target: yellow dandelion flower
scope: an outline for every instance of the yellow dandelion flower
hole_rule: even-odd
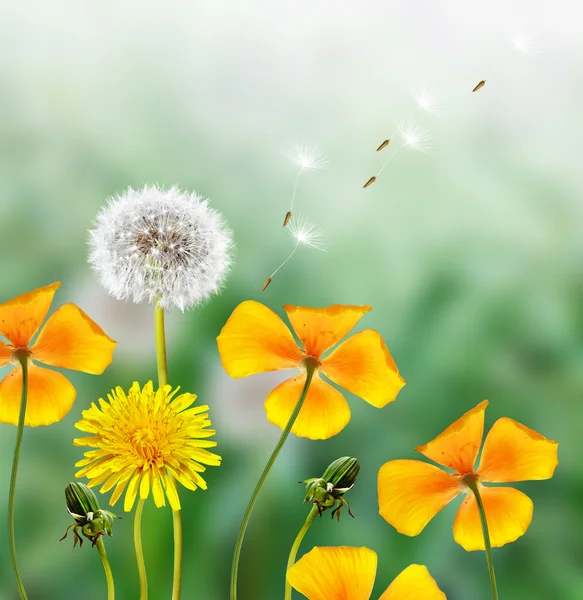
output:
[[[151,490],[156,507],[165,506],[165,495],[173,511],[181,509],[176,482],[193,491],[198,488],[207,489],[207,485],[201,474],[207,469],[203,465],[220,466],[221,457],[207,450],[218,443],[207,439],[216,433],[210,427],[207,405],[190,408],[196,399],[194,394],[184,393],[174,398],[179,389],[166,385],[155,391],[151,381],[142,387],[135,381],[127,395],[119,386],[108,395],[109,403],[100,398],[98,407],[94,402],[89,410],[83,411],[83,418],[75,424],[76,428],[92,435],[74,440],[74,445],[93,448],[84,454],[85,458],[75,465],[81,468],[75,475],[79,478],[87,476],[89,488],[103,484],[99,492],[106,493],[115,487],[109,505],[114,506],[125,490],[124,511],[130,512],[139,493],[141,499],[148,499]]]

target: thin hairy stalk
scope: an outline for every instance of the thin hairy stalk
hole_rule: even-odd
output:
[[[22,385],[20,409],[17,429],[17,433],[9,489],[8,512],[8,529],[10,553],[17,587],[21,600],[27,600],[27,596],[23,584],[18,565],[17,559],[15,539],[15,491],[20,452],[22,442],[27,403],[28,385],[28,353],[22,355],[18,353],[17,357],[20,362],[22,370]]]
[[[474,479],[470,479],[467,484],[474,494],[478,508],[484,541],[487,564],[491,587],[493,600],[498,600],[498,594],[494,566],[492,556],[492,549],[485,511],[482,499],[479,491],[478,482]]]
[[[259,479],[245,511],[236,543],[231,572],[230,597],[231,600],[236,600],[237,596],[237,582],[240,557],[243,542],[245,534],[251,515],[260,492],[270,471],[289,435],[304,403],[306,397],[317,365],[311,361],[305,361],[307,373],[306,381],[295,407],[286,425],[282,432],[281,436],[266,465]]]
[[[158,383],[160,387],[168,384],[168,374],[166,348],[164,310],[156,302],[155,309],[155,331],[156,351],[158,375]],[[183,539],[181,510],[173,510],[174,550],[173,585],[172,600],[179,600],[181,594],[182,570]]]
[[[288,256],[270,276],[269,279],[273,278],[280,269],[290,260],[297,250],[299,246],[300,242],[300,240],[298,240],[295,245],[292,251]]]
[[[146,568],[144,558],[142,543],[141,526],[143,509],[146,500],[139,498],[134,519],[134,542],[139,576],[140,586],[140,600],[148,600],[148,588]]]
[[[305,168],[306,167],[301,167],[301,168],[296,177],[294,184],[291,201],[290,206],[290,212],[293,212],[293,210],[297,189],[299,179]]]
[[[304,524],[300,530],[291,548],[287,564],[286,574],[295,563],[298,550],[309,528],[318,514],[319,514],[318,508],[315,504],[308,515]],[[292,600],[292,588],[286,577],[285,586],[285,600]]]
[[[104,543],[102,538],[99,537],[96,545],[98,552],[102,561],[107,583],[108,595],[108,600],[114,600],[115,596],[114,583],[113,576],[109,562],[107,557]]]

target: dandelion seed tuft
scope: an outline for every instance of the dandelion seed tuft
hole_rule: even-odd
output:
[[[306,144],[296,144],[288,148],[281,150],[281,153],[287,158],[297,165],[303,170],[316,170],[324,168],[329,162],[323,151],[320,147]]]
[[[536,40],[536,35],[523,31],[512,34],[512,42],[515,49],[528,56],[533,57],[539,53],[539,49]]]
[[[409,119],[406,119],[398,124],[398,131],[403,140],[403,145],[408,146],[422,153],[428,153],[432,148],[430,135],[414,121]]]
[[[303,245],[312,249],[322,251],[326,250],[323,231],[321,228],[316,226],[311,223],[301,215],[300,216],[292,218],[288,227],[289,232],[299,245]]]
[[[220,290],[231,264],[232,236],[219,212],[211,208],[207,200],[194,193],[183,192],[177,187],[163,189],[156,186],[147,186],[140,190],[129,189],[123,194],[112,198],[97,216],[95,227],[90,233],[90,249],[89,262],[98,274],[102,284],[113,297],[136,302],[156,302],[164,309],[178,308],[183,311],[204,301]]]
[[[414,86],[412,89],[413,98],[418,109],[425,111],[435,116],[439,116],[439,104],[434,90],[426,86]]]

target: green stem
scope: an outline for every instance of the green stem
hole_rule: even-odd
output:
[[[158,383],[160,387],[168,384],[168,373],[166,351],[166,347],[164,313],[164,309],[156,302],[155,309],[155,330],[156,352],[158,375]],[[173,589],[172,594],[172,600],[180,600],[182,581],[182,568],[183,540],[181,510],[173,511],[174,545]]]
[[[172,600],[180,600],[182,575],[182,552],[183,542],[182,527],[181,510],[173,511],[174,543],[174,570],[173,585]]]
[[[293,544],[289,555],[286,572],[295,564],[298,551],[301,544],[309,528],[318,514],[318,508],[315,504],[308,515],[304,524],[300,530]],[[291,600],[292,596],[292,588],[288,581],[286,575],[285,590],[285,600]]]
[[[243,541],[247,526],[256,502],[263,485],[281,450],[290,433],[303,405],[309,389],[317,365],[311,361],[306,361],[307,377],[302,392],[277,444],[270,457],[260,477],[246,509],[241,525],[237,540],[232,564],[230,590],[230,600],[236,600],[237,596],[237,582],[240,557]]]
[[[137,505],[134,521],[134,540],[140,585],[140,600],[148,600],[148,589],[147,576],[142,545],[141,526],[142,516],[145,500],[140,498]]]
[[[498,600],[498,594],[494,566],[492,556],[492,548],[485,511],[482,499],[479,490],[479,485],[476,479],[472,479],[468,481],[468,485],[474,494],[479,512],[482,530],[484,541],[487,564],[491,586],[493,600]]]
[[[25,591],[18,566],[15,541],[15,490],[20,452],[23,435],[27,403],[28,385],[28,353],[22,355],[19,353],[16,357],[20,362],[22,370],[22,384],[21,399],[17,430],[17,434],[13,460],[9,491],[8,514],[9,545],[11,558],[17,586],[21,600],[27,600],[27,595]]]
[[[164,309],[162,308],[156,302],[155,309],[155,313],[154,317],[155,321],[155,334],[156,352],[158,376],[158,382],[159,388],[168,384],[168,374],[166,352],[165,330],[164,315]]]
[[[115,600],[114,582],[112,573],[111,569],[106,553],[105,546],[101,537],[99,537],[96,544],[97,549],[102,561],[107,583],[108,595],[108,600]]]

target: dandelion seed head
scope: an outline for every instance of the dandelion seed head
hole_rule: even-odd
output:
[[[515,49],[528,56],[533,57],[539,53],[539,49],[536,42],[537,36],[528,32],[520,31],[514,33],[512,36],[512,42]]]
[[[301,167],[301,169],[316,170],[324,168],[329,162],[322,149],[317,146],[302,144],[297,144],[280,151],[287,158],[297,165]]]
[[[113,297],[136,302],[157,302],[165,309],[177,308],[183,311],[204,301],[220,290],[231,264],[232,236],[219,212],[211,208],[207,200],[194,193],[183,192],[177,187],[163,189],[156,186],[147,186],[140,190],[129,189],[121,195],[111,198],[97,216],[94,229],[90,230],[90,247],[89,262],[97,273],[102,284]]]
[[[398,131],[404,142],[404,145],[408,146],[422,153],[426,153],[430,151],[432,147],[431,140],[431,136],[421,127],[414,121],[410,119],[406,119],[397,124]]]
[[[301,215],[297,217],[293,216],[288,226],[288,230],[297,243],[319,251],[325,251],[326,247],[323,230],[310,222]]]
[[[433,89],[425,86],[412,86],[412,92],[415,103],[418,108],[427,112],[435,116],[439,115],[439,102]]]

